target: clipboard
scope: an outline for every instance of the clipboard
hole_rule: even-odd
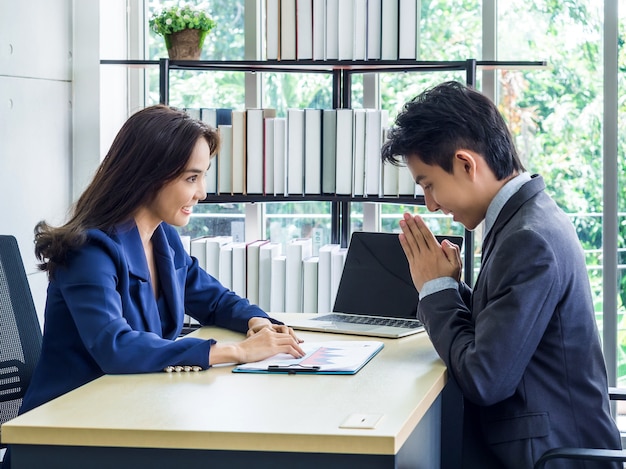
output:
[[[236,373],[299,374],[325,374],[354,375],[374,357],[385,345],[380,341],[328,341],[324,342],[301,343],[301,347],[305,350],[306,354],[303,358],[296,359],[287,354],[279,354],[261,361],[238,365],[232,371]]]

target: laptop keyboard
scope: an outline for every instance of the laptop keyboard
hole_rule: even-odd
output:
[[[400,327],[412,329],[424,326],[419,320],[410,320],[393,318],[379,317],[373,317],[353,315],[326,314],[316,318],[312,318],[315,320],[332,321],[336,321],[348,323],[383,326]]]

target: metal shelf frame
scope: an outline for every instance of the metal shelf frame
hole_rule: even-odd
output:
[[[332,74],[332,89],[333,108],[351,108],[352,76],[356,74],[372,73],[409,72],[419,73],[449,71],[465,71],[467,86],[476,87],[476,70],[515,69],[538,69],[547,67],[547,61],[502,61],[469,59],[457,61],[425,61],[407,60],[329,61],[297,60],[284,61],[253,60],[225,61],[185,60],[171,60],[167,57],[156,60],[101,60],[100,65],[118,65],[133,68],[159,67],[159,95],[161,104],[169,104],[169,71],[174,70],[207,71],[234,71],[254,73],[270,72],[275,73],[313,73]],[[346,247],[349,241],[350,221],[350,203],[355,202],[404,203],[418,205],[425,205],[423,196],[374,197],[370,196],[353,197],[332,194],[279,196],[254,194],[208,194],[203,203],[248,203],[310,201],[331,201],[331,242]],[[464,280],[469,285],[473,285],[474,235],[472,231],[465,230],[464,267]]]

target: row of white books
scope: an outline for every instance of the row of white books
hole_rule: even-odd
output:
[[[287,117],[276,117],[275,109],[256,109],[238,110],[207,108],[186,108],[188,113],[219,130],[221,143],[219,155],[213,161],[207,177],[207,194],[311,195],[320,194],[360,196],[415,196],[418,189],[406,168],[381,163],[380,150],[385,137],[388,115],[386,111],[370,109],[287,109]]]
[[[282,244],[263,240],[248,242],[233,242],[230,236],[199,237],[190,241],[189,253],[198,259],[199,265],[228,288],[268,312],[331,312],[343,269],[347,250],[336,244],[322,245],[314,256],[312,238],[296,238],[287,243],[286,252],[282,252]]]
[[[266,0],[266,59],[271,60],[380,60],[417,59],[419,47],[419,0]]]

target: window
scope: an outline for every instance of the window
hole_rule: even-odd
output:
[[[499,78],[500,88],[499,103],[513,130],[528,170],[541,173],[546,180],[549,192],[571,218],[585,253],[598,325],[602,334],[606,319],[617,312],[617,331],[607,331],[617,343],[615,352],[605,349],[610,376],[616,371],[618,385],[626,386],[626,336],[625,293],[626,289],[624,236],[625,218],[623,164],[624,152],[624,112],[623,99],[618,102],[618,135],[617,155],[612,155],[603,148],[604,134],[604,99],[611,103],[611,98],[603,88],[605,69],[625,69],[623,40],[619,40],[619,62],[603,68],[604,2],[585,0],[566,2],[536,1],[532,3],[515,0],[500,4],[498,19],[499,59],[506,60],[521,55],[529,58],[544,57],[551,64],[548,71],[526,72],[518,71],[502,73]],[[605,181],[603,158],[618,158],[617,186],[613,195],[618,202],[616,232],[603,233],[604,216],[612,217],[612,213],[605,213]],[[612,268],[610,259],[614,254],[602,243],[617,235],[617,298],[611,298],[615,286],[605,284],[606,274],[605,267]],[[626,428],[626,407],[618,403],[618,424],[623,432]],[[624,37],[623,22],[626,2],[619,1],[620,38]],[[624,74],[618,73],[619,97],[624,92]]]
[[[500,5],[498,27],[501,59],[505,60],[521,55],[528,57],[546,57],[551,69],[531,72],[513,71],[504,72],[499,75],[499,104],[514,134],[525,165],[529,171],[542,174],[547,184],[547,190],[557,203],[571,217],[586,255],[599,327],[603,324],[602,255],[602,209],[603,205],[602,168],[602,113],[603,91],[602,48],[603,14],[602,3],[580,0],[566,3],[512,1]],[[511,36],[522,40],[510,41]]]

